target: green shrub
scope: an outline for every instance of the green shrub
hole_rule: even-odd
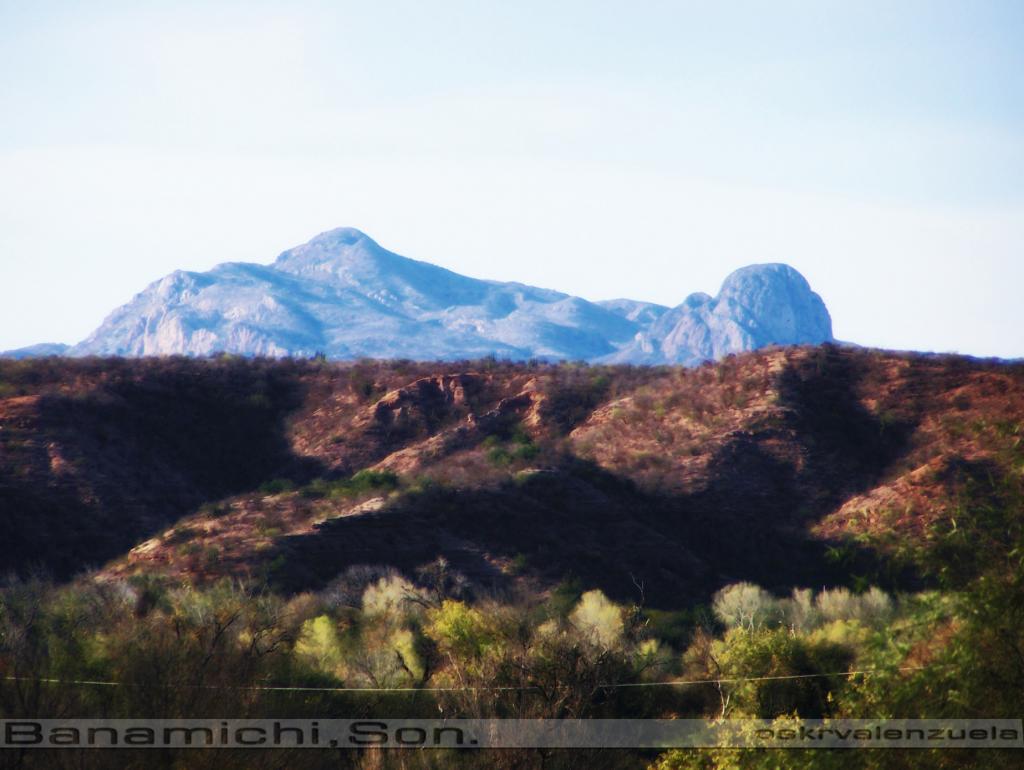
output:
[[[502,442],[499,437],[492,435],[487,437],[481,445],[487,450],[488,460],[495,465],[504,466],[512,464],[518,461],[528,461],[537,457],[541,451],[540,447],[535,444],[531,436],[520,427],[515,431],[507,442]]]
[[[390,470],[379,471],[364,469],[348,478],[331,480],[322,478],[316,479],[301,490],[301,494],[305,497],[313,499],[329,498],[342,499],[359,496],[371,492],[379,492],[395,490],[400,486],[400,477]]]
[[[228,514],[232,511],[229,503],[205,503],[200,507],[199,512],[200,515],[211,518],[219,518]]]
[[[348,488],[355,494],[370,491],[389,490],[397,488],[399,484],[399,477],[393,472],[388,470],[380,471],[365,469],[354,474],[348,483]]]
[[[529,563],[528,557],[522,553],[517,553],[510,561],[506,569],[506,573],[513,576],[521,574],[525,571]]]
[[[732,627],[723,639],[714,641],[710,649],[723,678],[745,680],[728,683],[732,709],[737,716],[771,718],[794,714],[807,717],[825,717],[834,711],[837,694],[847,681],[842,672],[847,670],[853,658],[853,651],[844,646],[825,641],[816,642],[785,628],[752,630]]]
[[[429,611],[426,631],[429,637],[435,641],[443,652],[448,652],[463,660],[475,660],[484,655],[496,642],[493,632],[482,613],[460,601],[445,599],[439,608]]]
[[[273,495],[280,494],[292,491],[295,487],[294,483],[289,479],[279,478],[264,482],[259,488],[259,492],[268,495]]]

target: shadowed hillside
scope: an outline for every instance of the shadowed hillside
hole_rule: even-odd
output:
[[[265,579],[291,591],[321,587],[358,565],[388,565],[413,575],[441,558],[479,589],[549,588],[574,578],[624,600],[641,595],[651,606],[684,606],[704,599],[726,583],[746,579],[774,589],[868,579],[885,584],[915,582],[883,546],[862,547],[864,532],[890,532],[894,543],[917,536],[944,515],[965,475],[998,460],[1001,445],[1024,417],[1024,367],[959,358],[893,354],[828,346],[761,350],[694,369],[498,363],[492,360],[456,363],[278,361],[233,359],[48,359],[0,362],[0,566],[23,573],[41,567],[65,579],[91,566],[119,576],[146,570],[208,581],[227,574]]]

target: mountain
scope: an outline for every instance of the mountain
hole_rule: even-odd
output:
[[[336,360],[365,357],[425,360],[476,358],[494,354],[498,358],[689,364],[770,344],[815,343],[832,340],[831,322],[824,304],[799,273],[786,265],[752,265],[729,275],[717,297],[693,295],[677,308],[624,299],[596,303],[555,291],[520,284],[475,279],[391,252],[357,229],[341,228],[322,233],[305,244],[284,252],[270,265],[223,263],[204,273],[177,271],[154,283],[110,315],[96,331],[69,351],[71,355],[205,355],[217,352],[267,356],[310,356],[319,351]]]
[[[611,362],[648,363],[670,362],[691,365],[706,360],[716,360],[727,354],[756,349],[772,344],[813,344],[832,340],[831,320],[824,303],[798,271],[785,264],[763,264],[740,268],[725,279],[717,298],[701,293],[691,294],[680,306],[654,316],[647,330],[638,334],[634,341],[606,359]],[[645,309],[633,312],[651,312]]]
[[[16,359],[46,357],[47,356],[61,356],[67,354],[71,346],[60,343],[41,343],[21,348],[0,352],[0,358],[11,358]]]

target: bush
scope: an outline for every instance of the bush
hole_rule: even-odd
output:
[[[815,605],[817,611],[825,621],[835,621],[856,620],[870,626],[882,626],[890,619],[893,609],[891,598],[878,588],[873,587],[863,594],[857,595],[844,588],[823,591],[817,595]]]
[[[301,494],[305,497],[313,499],[327,498],[344,499],[356,497],[372,492],[392,491],[400,486],[400,480],[396,473],[387,470],[379,471],[364,468],[349,478],[332,480],[321,478],[315,480],[301,490]]]
[[[380,578],[376,583],[366,587],[362,597],[362,612],[369,617],[379,617],[401,619],[422,609],[427,602],[427,594],[399,575],[393,575]]]
[[[342,663],[344,656],[333,620],[329,616],[321,614],[304,622],[300,634],[295,644],[294,651],[297,658],[307,665],[316,670],[328,673],[340,678],[343,670]]]
[[[570,616],[571,621],[576,629],[591,643],[603,648],[610,648],[620,645],[623,641],[624,626],[622,609],[613,603],[600,590],[592,590],[583,594]]]
[[[878,587],[872,587],[862,594],[856,594],[845,588],[826,589],[816,594],[811,589],[794,589],[790,597],[779,600],[760,587],[747,583],[739,583],[725,587],[715,594],[713,608],[715,616],[729,628],[742,628],[749,631],[784,626],[802,632],[812,631],[825,624],[840,621],[857,621],[869,627],[878,628],[889,622],[894,614],[894,604],[892,598]]]
[[[460,601],[447,599],[439,607],[428,612],[427,635],[436,642],[442,652],[447,652],[464,661],[479,660],[496,642],[482,613]]]
[[[294,483],[288,479],[279,478],[264,482],[259,488],[259,492],[268,495],[276,495],[292,491],[295,487]]]
[[[531,436],[520,428],[513,433],[509,442],[504,443],[495,435],[487,436],[482,445],[487,451],[488,460],[496,466],[507,466],[519,461],[528,461],[537,457],[541,451],[540,447],[533,443]]]
[[[835,695],[846,682],[844,674],[853,658],[852,650],[827,641],[812,641],[788,629],[759,629],[731,628],[724,638],[713,643],[711,649],[723,678],[746,680],[726,683],[732,711],[737,715],[771,719],[782,715],[795,714],[808,717],[823,717],[832,714],[836,703]]]
[[[777,623],[781,617],[780,607],[776,599],[764,589],[749,583],[739,583],[724,587],[716,593],[713,600],[713,611],[716,617],[729,628],[741,628],[751,631],[757,630],[767,625]]]

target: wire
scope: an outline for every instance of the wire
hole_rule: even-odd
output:
[[[218,685],[176,685],[184,688],[224,690],[320,692],[379,692],[388,693],[411,692],[432,692],[523,691],[545,689],[537,685],[517,686],[448,687],[321,687],[257,685],[222,686]],[[675,680],[659,682],[613,683],[599,683],[594,687],[602,689],[687,686],[707,684],[728,684],[746,682],[791,680],[832,677],[849,677],[859,675],[927,670],[936,667],[917,666],[892,669],[868,669],[839,672],[691,680]],[[64,680],[60,679],[5,676],[0,679],[8,681],[25,681],[49,684],[118,687],[146,687],[142,684],[92,680]]]

